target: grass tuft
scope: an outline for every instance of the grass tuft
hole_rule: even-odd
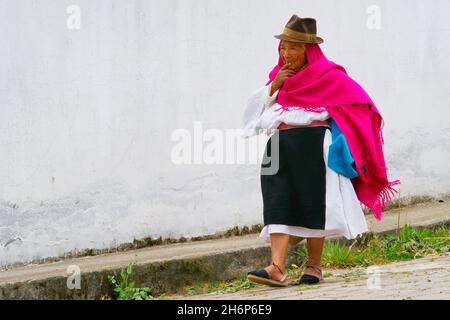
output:
[[[368,241],[362,245],[354,244],[348,246],[341,244],[337,241],[325,241],[322,257],[322,265],[325,267],[346,268],[359,266],[364,267],[375,265],[383,264],[395,261],[402,261],[420,258],[430,254],[438,254],[450,252],[450,240],[448,227],[441,227],[437,229],[415,229],[406,225],[395,235],[379,236],[375,235]],[[307,258],[307,250],[304,246],[296,250],[296,255],[303,260]]]

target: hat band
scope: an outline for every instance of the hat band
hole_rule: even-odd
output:
[[[296,31],[289,28],[285,27],[283,31],[283,34],[292,38],[299,39],[297,40],[313,41],[317,40],[316,35],[314,34],[310,34]]]

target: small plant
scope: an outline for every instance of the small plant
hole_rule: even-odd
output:
[[[230,281],[221,281],[209,282],[197,284],[193,286],[185,286],[182,291],[183,294],[192,295],[202,294],[207,293],[232,293],[244,290],[260,287],[261,285],[255,283],[248,280],[246,275],[242,275],[237,279]]]
[[[116,280],[115,275],[108,275],[108,281],[113,287],[114,292],[117,300],[152,300],[154,299],[151,293],[151,289],[147,287],[141,288],[134,288],[134,282],[130,282],[129,278],[132,272],[134,264],[137,262],[133,261],[128,264],[127,268],[121,270],[120,275],[120,281]]]
[[[237,292],[242,290],[246,290],[257,287],[253,282],[249,281],[245,275],[242,275],[239,279],[239,280],[226,283],[222,284],[217,292],[220,293],[232,293]]]

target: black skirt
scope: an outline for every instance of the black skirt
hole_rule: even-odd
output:
[[[272,155],[272,146],[271,141],[275,136],[271,136],[266,145],[261,170],[261,188],[263,200],[263,207],[264,225],[273,224],[280,224],[325,230],[326,188],[326,169],[323,154],[323,145],[326,127],[319,127],[308,127],[279,130],[273,135],[278,135],[279,162],[278,169],[275,174],[263,174],[275,161],[268,161]]]

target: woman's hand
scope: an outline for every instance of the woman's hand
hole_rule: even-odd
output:
[[[270,96],[272,96],[274,92],[281,88],[284,83],[285,80],[290,77],[294,75],[295,75],[296,72],[290,69],[289,70],[290,63],[286,63],[279,71],[276,76],[272,83],[271,87]]]

